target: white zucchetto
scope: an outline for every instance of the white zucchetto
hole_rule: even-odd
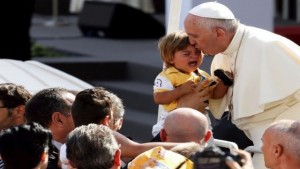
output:
[[[224,5],[217,2],[205,2],[207,3],[203,3],[193,8],[189,11],[189,15],[190,14],[198,16],[207,18],[222,19],[235,19],[235,17],[231,10],[229,8]]]

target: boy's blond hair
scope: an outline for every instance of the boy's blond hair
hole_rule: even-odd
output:
[[[188,47],[189,43],[189,41],[187,33],[182,31],[176,31],[164,36],[161,38],[160,39],[158,43],[158,49],[159,47],[161,57],[166,67],[169,67],[173,65],[171,62],[173,60],[175,52],[186,49]]]

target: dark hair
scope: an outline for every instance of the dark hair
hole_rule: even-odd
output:
[[[34,95],[32,97],[28,102],[25,107],[25,115],[28,121],[32,121],[40,123],[43,127],[48,128],[52,119],[51,117],[54,112],[59,112],[65,115],[69,115],[71,110],[71,104],[67,104],[69,103],[63,98],[62,94],[66,93],[70,93],[69,91],[63,88],[49,88],[40,91]]]
[[[0,152],[4,165],[5,169],[20,169],[18,168],[27,169],[31,169],[35,167],[40,163],[43,153],[47,151],[50,146],[51,146],[52,136],[49,130],[45,129],[39,124],[32,122],[27,123],[29,124],[25,124],[17,126],[3,130],[0,136]]]
[[[31,95],[23,86],[18,85],[11,83],[4,83],[0,84],[0,99],[5,107],[10,108],[14,108],[20,105],[25,105],[28,100],[30,99]]]
[[[111,111],[112,107],[112,101],[107,92],[104,88],[100,87],[94,87],[96,88],[86,89],[78,93],[72,106],[72,112],[74,123],[76,127],[83,125],[87,125],[91,123],[99,124],[106,116],[110,116]]]

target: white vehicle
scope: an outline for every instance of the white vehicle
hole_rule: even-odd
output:
[[[70,90],[80,91],[87,88],[92,88],[93,86],[71,75],[57,69],[49,66],[37,61],[32,60],[28,61],[23,61],[8,59],[0,59],[0,83],[12,83],[23,86],[29,91],[33,94],[34,93],[41,90],[46,88],[57,87],[61,87]]]

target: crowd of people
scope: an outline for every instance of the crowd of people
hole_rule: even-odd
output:
[[[0,140],[1,168],[38,168],[42,169],[47,168],[53,169],[66,168],[149,168],[162,165],[170,167],[175,166],[170,164],[170,159],[186,159],[181,168],[190,169],[195,159],[195,154],[203,151],[212,135],[206,116],[197,110],[185,107],[180,107],[170,112],[160,132],[161,142],[137,143],[122,135],[118,130],[121,126],[115,127],[116,122],[124,112],[122,100],[115,94],[101,87],[96,87],[75,93],[62,88],[52,88],[44,89],[31,96],[24,87],[10,83],[1,83],[0,87],[1,121],[6,124],[1,129]],[[262,138],[263,145],[262,150],[267,167],[274,169],[299,167],[299,146],[300,122],[293,120],[281,120],[272,124],[265,132]],[[253,168],[250,153],[242,150],[236,150],[243,160],[242,167],[237,161],[229,160],[225,163],[231,168],[238,168],[249,169]],[[164,158],[157,158],[160,154]],[[156,153],[155,160],[152,156]]]
[[[287,39],[270,32],[241,24],[228,7],[216,2],[207,2],[199,5],[190,10],[184,21],[185,32],[181,31],[168,34],[159,40],[159,47],[165,67],[155,80],[154,87],[154,101],[159,105],[158,122],[153,128],[153,141],[144,143],[135,142],[119,132],[124,122],[125,109],[121,98],[112,92],[102,87],[95,87],[78,91],[57,87],[44,89],[32,94],[19,84],[9,83],[0,83],[0,169],[33,169],[90,169],[94,168],[105,169],[139,169],[162,168],[199,169],[211,166],[219,166],[214,169],[220,169],[222,165],[232,169],[300,169],[300,124],[298,112],[300,111],[300,50],[299,46]],[[214,117],[219,118],[228,110],[230,120],[250,138],[259,151],[252,154],[242,149],[230,151],[231,156],[222,151],[212,151],[217,146],[214,141],[207,110],[211,112]],[[204,54],[214,55],[211,75],[199,69]],[[223,78],[213,73],[216,69],[224,70]],[[212,150],[208,156],[204,155],[208,150]]]
[[[30,168],[47,168],[51,169],[66,168],[126,168],[129,162],[141,154],[157,147],[162,147],[168,151],[172,151],[192,160],[192,154],[203,148],[211,136],[211,132],[208,128],[208,123],[207,119],[203,114],[196,110],[191,108],[178,108],[171,112],[167,118],[161,133],[161,142],[136,143],[117,131],[121,126],[115,124],[124,114],[124,106],[121,99],[116,95],[109,91],[101,87],[96,87],[80,91],[76,93],[63,88],[48,88],[40,91],[31,96],[27,90],[23,87],[12,83],[2,83],[0,86],[1,120],[7,124],[2,127],[2,132],[0,136],[0,152],[2,161],[2,168],[15,168],[19,165]],[[34,161],[30,160],[20,160],[24,163],[15,163],[14,161],[29,153],[37,159],[39,159]],[[182,125],[175,127],[179,120],[186,125]],[[29,161],[33,164],[22,164]],[[196,143],[196,147],[191,142]],[[37,137],[35,141],[33,137]],[[39,147],[38,151],[35,147]]]

